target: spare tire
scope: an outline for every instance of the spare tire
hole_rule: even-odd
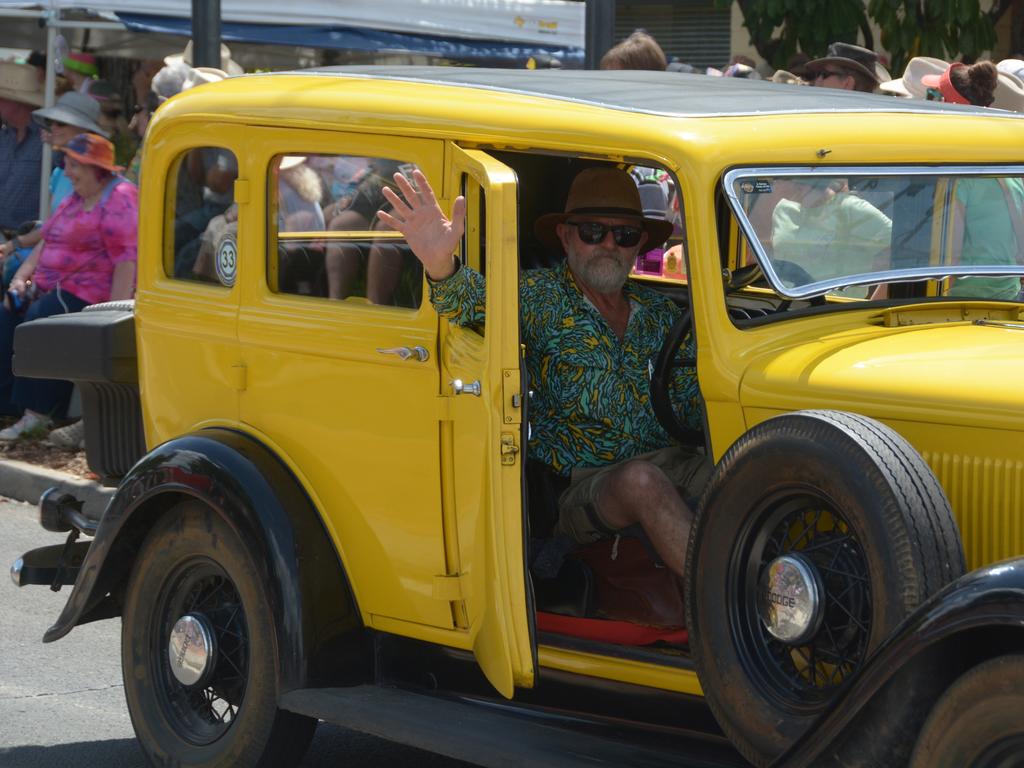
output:
[[[800,738],[875,648],[928,597],[965,571],[962,543],[947,500],[937,480],[918,453],[898,433],[867,417],[834,411],[802,411],[769,419],[745,433],[721,459],[701,500],[689,542],[686,585],[687,619],[694,662],[708,703],[726,734],[750,761],[764,766]],[[893,696],[889,716],[894,725],[902,721],[900,703],[914,698]]]

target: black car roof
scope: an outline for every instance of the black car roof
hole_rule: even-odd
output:
[[[396,66],[346,66],[303,70],[302,73],[433,83],[514,93],[652,114],[697,117],[768,114],[859,112],[928,113],[973,113],[1011,118],[1022,117],[1014,112],[833,89],[777,84],[769,81],[667,72],[629,71],[492,69],[480,68]]]

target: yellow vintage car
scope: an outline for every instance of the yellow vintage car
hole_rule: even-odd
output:
[[[74,585],[66,608],[43,640],[54,642],[85,621],[121,616],[126,700],[140,743],[153,765],[282,766],[298,762],[320,718],[485,765],[1000,766],[1024,760],[1024,244],[1024,121],[1013,113],[836,91],[667,73],[395,68],[346,68],[243,76],[189,90],[161,107],[146,134],[136,300],[20,326],[14,364],[19,375],[71,378],[82,388],[89,463],[117,492],[106,510],[88,510],[58,490],[40,500],[42,526],[72,532],[67,545],[28,551],[11,569],[16,584]],[[566,553],[542,568],[555,501],[530,459],[532,389],[520,327],[520,281],[558,263],[531,228],[538,215],[562,211],[571,178],[586,167],[626,168],[674,233],[639,256],[632,278],[672,298],[679,318],[650,365],[650,392],[640,392],[668,436],[707,452],[717,465],[697,508],[684,578],[671,619],[646,624],[630,609],[647,603],[664,567],[616,563],[619,539],[601,561]],[[464,195],[468,222],[456,258],[486,279],[485,324],[460,326],[437,316],[422,267],[402,236],[379,222],[384,189],[415,168],[426,175],[445,211]],[[678,417],[671,382],[677,366],[696,370],[704,429],[687,428]]]

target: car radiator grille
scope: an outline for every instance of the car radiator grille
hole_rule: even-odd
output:
[[[950,501],[961,532],[968,568],[973,569],[1008,557],[1024,555],[1024,462],[939,452],[924,452],[923,456],[938,478]]]

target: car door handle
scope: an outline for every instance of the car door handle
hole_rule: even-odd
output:
[[[479,380],[466,383],[459,379],[454,379],[451,384],[454,395],[469,394],[479,397],[481,396],[481,385]]]
[[[429,358],[429,353],[427,349],[418,345],[413,347],[407,347],[377,348],[377,352],[381,354],[396,355],[403,360],[415,359],[418,362],[426,362]]]

